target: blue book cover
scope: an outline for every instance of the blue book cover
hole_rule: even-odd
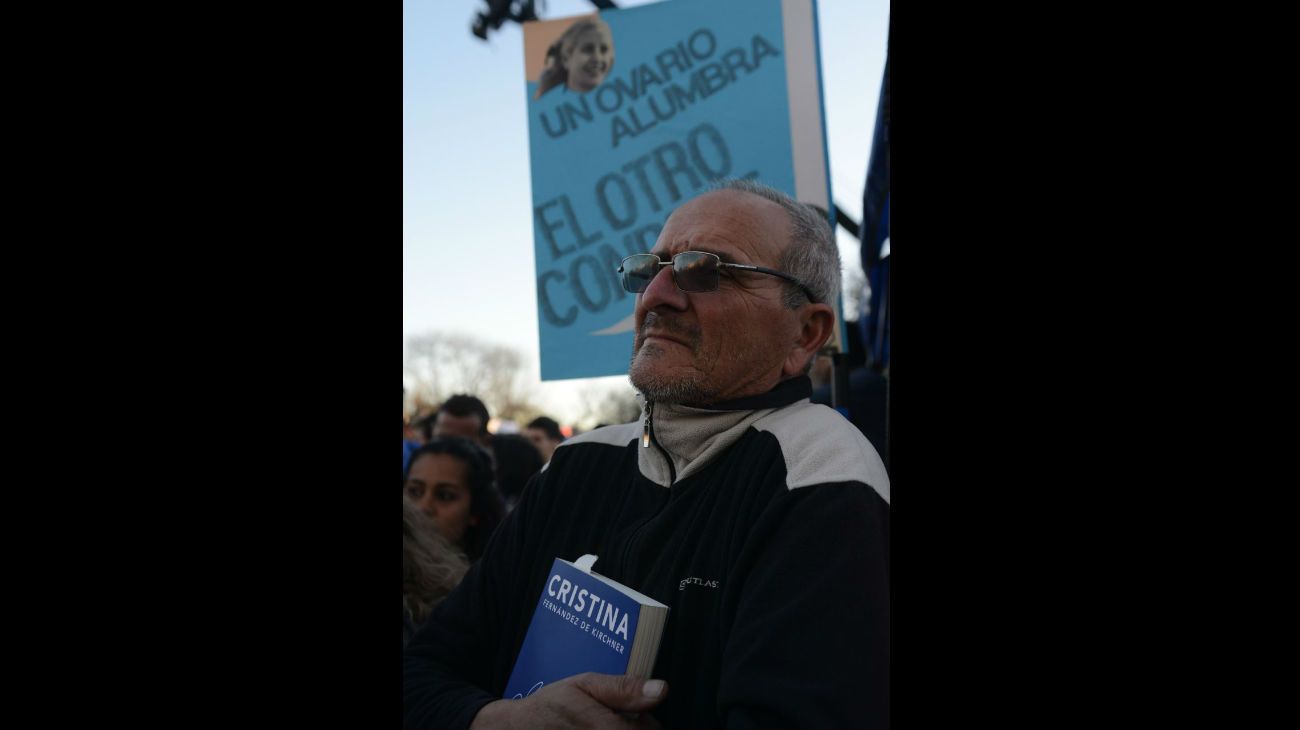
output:
[[[586,555],[573,563],[557,558],[554,562],[503,696],[517,700],[528,696],[548,683],[588,671],[610,674],[630,674],[646,678],[652,670],[668,609],[665,605],[603,576],[589,572],[595,556]]]
[[[634,296],[623,290],[615,270],[627,255],[650,252],[669,213],[722,177],[751,177],[829,212],[831,205],[814,0],[676,0],[524,24],[525,76],[530,153],[541,380],[626,374],[632,346]]]

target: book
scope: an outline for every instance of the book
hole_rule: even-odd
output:
[[[525,93],[527,106],[540,366],[542,381],[626,374],[633,341],[634,295],[623,290],[616,270],[626,255],[650,252],[670,212],[722,177],[751,177],[829,212],[832,208],[814,0],[674,0],[571,17],[523,23]]]
[[[522,699],[553,682],[588,671],[610,674],[625,674],[647,680],[653,668],[669,607],[616,581],[591,571],[596,555],[584,555],[573,563],[556,557],[505,690],[504,698]]]

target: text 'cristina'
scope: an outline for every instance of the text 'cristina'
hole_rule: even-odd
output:
[[[586,611],[586,617],[628,641],[628,617],[626,612],[621,612],[618,608],[585,589],[575,590],[575,586],[555,573],[547,583],[547,594],[580,613]]]

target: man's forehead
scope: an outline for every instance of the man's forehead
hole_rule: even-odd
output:
[[[665,259],[683,251],[697,251],[711,253],[718,256],[723,262],[731,262],[747,257],[742,253],[738,253],[735,248],[715,239],[698,236],[693,237],[678,238],[671,242],[666,242],[662,237],[651,252]]]
[[[777,253],[787,238],[785,228],[789,226],[784,210],[777,204],[748,192],[733,190],[722,190],[706,193],[682,205],[669,218],[652,251],[662,257],[687,250],[702,251],[717,255],[724,261],[752,262],[756,258],[766,258]]]

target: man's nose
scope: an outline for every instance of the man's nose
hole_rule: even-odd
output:
[[[673,280],[670,266],[663,266],[651,280],[645,291],[641,294],[640,305],[644,310],[648,311],[663,307],[678,310],[685,310],[690,305],[687,293],[680,291]]]

